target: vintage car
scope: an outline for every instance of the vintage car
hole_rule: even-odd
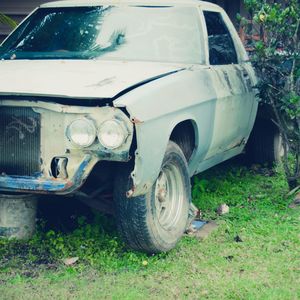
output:
[[[104,199],[102,195],[111,192],[120,234],[130,248],[152,253],[167,251],[175,246],[184,233],[191,219],[192,212],[190,177],[238,154],[244,150],[257,116],[256,77],[235,28],[222,8],[211,3],[193,0],[135,1],[75,0],[53,2],[40,6],[25,19],[1,45],[0,56],[0,191],[18,193],[48,193],[77,196],[91,204]],[[260,129],[253,137],[256,146],[249,146],[258,159],[273,161],[277,154],[278,135],[270,124],[260,125]]]

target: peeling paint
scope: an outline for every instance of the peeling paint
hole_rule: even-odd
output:
[[[208,3],[196,1],[187,2],[199,9],[199,16],[204,8],[221,13],[233,39],[239,61],[238,65],[209,66],[206,26],[199,26],[199,35],[205,43],[201,52],[203,62],[194,64],[127,61],[83,60],[57,61],[53,60],[33,61],[19,60],[1,61],[0,88],[0,106],[10,106],[31,107],[41,115],[42,125],[41,157],[43,173],[38,176],[0,176],[0,190],[66,194],[77,190],[87,177],[95,164],[101,160],[128,161],[134,127],[136,136],[135,163],[132,174],[133,186],[127,193],[127,198],[147,193],[158,176],[168,143],[173,130],[180,122],[191,121],[195,130],[196,146],[189,164],[190,175],[200,172],[241,152],[253,126],[257,108],[253,86],[256,81],[252,66],[243,62],[248,58],[233,26],[221,8]],[[104,121],[115,118],[122,121],[128,132],[128,137],[118,149],[111,150],[104,148],[95,135],[95,141],[90,147],[83,149],[71,143],[66,136],[66,130],[71,122],[82,117],[91,119],[97,130]],[[50,176],[51,162],[54,157],[64,157],[68,159],[67,173],[71,179],[55,179]],[[19,132],[21,138],[24,130],[30,131],[34,125],[15,119],[8,127]],[[199,22],[203,22],[203,18],[199,18]],[[242,77],[247,73],[249,77]],[[65,5],[57,3],[52,5]]]
[[[142,121],[137,118],[133,117],[134,118],[131,118],[132,123],[135,124],[140,124],[144,122]]]
[[[0,190],[10,191],[35,192],[49,193],[54,192],[58,194],[66,194],[72,191],[77,189],[82,183],[85,177],[86,168],[91,160],[91,156],[86,156],[82,162],[79,166],[78,169],[71,180],[61,180],[53,178],[51,179],[47,179],[42,177],[16,176],[0,176]]]
[[[233,88],[227,72],[225,71],[222,72],[225,80],[229,89],[229,90],[231,93],[231,94],[235,93],[233,92]]]
[[[182,65],[144,62],[132,62],[93,60],[77,60],[66,61],[64,65],[55,60],[15,60],[11,61],[0,61],[1,68],[0,79],[0,95],[11,96],[24,95],[22,96],[55,97],[77,99],[82,100],[97,99],[101,98],[106,99],[116,98],[125,93],[133,89],[182,69]],[[95,83],[95,78],[99,78],[99,81]]]
[[[135,187],[133,186],[131,190],[130,188],[130,190],[126,192],[126,196],[127,198],[131,198],[134,194]]]

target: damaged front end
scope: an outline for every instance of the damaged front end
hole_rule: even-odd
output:
[[[85,181],[95,165],[102,161],[128,161],[130,148],[133,136],[133,124],[122,110],[108,106],[95,106],[91,107],[59,104],[42,101],[29,100],[21,101],[8,96],[0,101],[0,111],[1,115],[0,126],[1,133],[0,140],[0,191],[40,193],[69,194],[79,189]]]

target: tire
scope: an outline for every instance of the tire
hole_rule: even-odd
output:
[[[137,197],[127,198],[126,193],[132,186],[130,175],[132,168],[129,164],[119,170],[115,178],[114,195],[114,199],[116,207],[116,214],[119,232],[122,238],[129,248],[149,253],[156,253],[165,252],[175,247],[176,243],[180,240],[186,229],[188,221],[188,216],[191,198],[191,189],[187,163],[184,155],[178,145],[170,141],[167,148],[162,164],[159,176],[148,193]]]
[[[269,121],[260,120],[255,123],[254,127],[250,136],[246,148],[246,152],[249,163],[253,163],[264,164],[271,167],[276,163],[280,161],[283,154],[282,138],[276,126]]]

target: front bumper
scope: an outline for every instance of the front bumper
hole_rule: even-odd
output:
[[[0,191],[15,192],[41,193],[67,194],[79,189],[84,182],[88,174],[87,169],[92,159],[91,155],[86,155],[71,179],[66,179],[66,180],[51,178],[50,179],[39,176],[35,177],[23,176],[0,176]]]

